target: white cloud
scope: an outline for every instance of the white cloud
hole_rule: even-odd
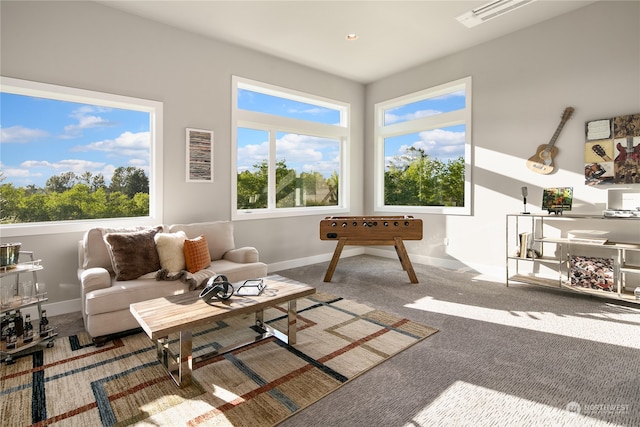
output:
[[[328,139],[296,134],[286,134],[283,138],[277,139],[277,161],[285,160],[287,167],[296,169],[300,172],[318,172],[327,175],[339,170],[339,147]],[[258,164],[268,157],[268,140],[259,144],[251,144],[238,148],[238,171],[250,170],[254,164]]]
[[[288,165],[292,163],[307,162],[320,162],[323,158],[323,153],[317,149],[320,141],[327,141],[325,139],[293,134],[287,134],[276,142],[277,149],[277,156],[278,160],[286,159]]]
[[[25,143],[42,138],[49,136],[49,133],[43,130],[26,128],[18,125],[19,126],[13,126],[6,128],[0,128],[0,143]]]
[[[32,176],[35,176],[29,170],[22,168],[3,168],[2,170],[4,174],[5,177],[10,178],[24,178]]]
[[[148,162],[143,159],[138,159],[134,158],[129,161],[129,164],[133,166],[139,167],[143,167],[149,164],[148,163]]]
[[[144,159],[149,158],[150,136],[150,132],[141,132],[135,133],[129,132],[125,132],[114,139],[109,139],[73,147],[70,151],[81,152],[98,151],[108,153],[127,156],[135,156]]]
[[[293,113],[299,113],[303,114],[316,115],[325,114],[331,111],[329,109],[321,107],[311,107],[313,108],[301,109],[296,109],[292,108],[288,110],[288,112]]]
[[[437,115],[443,112],[436,110],[419,110],[408,114],[400,115],[393,114],[394,109],[390,109],[385,112],[385,124],[391,124],[401,122],[411,121],[417,119]]]
[[[249,144],[242,147],[238,147],[238,171],[251,170],[255,164],[260,164],[264,160],[268,158],[268,140],[259,144]]]
[[[323,161],[310,164],[304,164],[302,167],[302,171],[307,172],[319,172],[324,176],[328,176],[335,172],[340,173],[339,163],[338,161],[326,160],[328,161]]]
[[[79,136],[82,134],[82,130],[91,128],[112,126],[114,123],[98,115],[92,114],[95,113],[108,112],[110,109],[96,106],[82,106],[71,113],[71,117],[77,120],[77,123],[65,126],[64,129],[65,133],[60,137],[65,138],[74,138]]]
[[[32,160],[28,160],[21,163],[19,168],[3,168],[2,170],[7,178],[14,182],[15,185],[21,186],[18,182],[27,179],[30,181],[38,180],[45,176],[47,177],[65,172],[73,172],[79,175],[86,171],[94,173],[102,173],[106,163],[96,162],[91,162],[86,160],[68,159],[55,162]],[[109,175],[103,174],[106,178],[113,176],[113,171]]]
[[[27,178],[39,178],[52,176],[67,172],[72,172],[79,176],[88,171],[94,175],[101,174],[103,175],[108,185],[116,168],[113,164],[79,159],[67,159],[55,162],[30,160],[21,163],[19,169],[8,169],[6,175],[10,177],[22,179]],[[142,166],[137,166],[144,170],[148,173],[148,167]]]
[[[67,159],[55,162],[30,160],[21,163],[21,167],[26,169],[47,168],[65,172],[70,171],[79,174],[83,173],[85,171],[95,171],[99,170],[105,166],[105,162],[96,162],[79,159]]]
[[[418,133],[420,139],[409,145],[403,145],[398,149],[398,154],[404,154],[408,148],[412,148],[421,149],[427,154],[434,158],[438,158],[442,160],[455,159],[460,156],[464,156],[465,142],[465,132],[454,132],[441,129],[436,129]]]

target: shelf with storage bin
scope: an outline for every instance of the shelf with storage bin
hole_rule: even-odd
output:
[[[631,302],[640,303],[640,298],[634,291],[640,292],[640,221],[633,218],[605,218],[601,216],[580,215],[508,214],[506,218],[506,286],[513,282],[526,283],[570,290],[579,293]],[[569,262],[572,256],[592,258],[595,253],[599,259],[612,259],[613,271],[613,290],[596,289],[571,284]],[[571,236],[577,230],[566,230],[566,228],[585,223],[598,225],[589,231],[588,236]],[[528,233],[530,245],[525,250],[526,256],[521,256],[522,250],[520,237],[521,233]],[[619,233],[623,229],[627,230],[624,234],[624,242],[608,238],[609,234],[614,231]]]
[[[6,279],[0,285],[2,296],[0,303],[0,314],[2,321],[2,325],[0,345],[0,361],[10,364],[14,362],[15,357],[28,353],[40,346],[53,347],[56,335],[55,329],[48,324],[41,332],[40,325],[43,315],[42,304],[48,301],[46,293],[40,290],[37,276],[37,272],[43,269],[40,259],[34,260],[32,251],[20,251],[20,255],[28,256],[30,260],[18,262],[16,265],[0,267],[0,279]],[[35,306],[37,310],[37,318],[32,320],[33,332],[33,339],[26,343],[23,336],[17,337],[14,348],[8,348],[7,333],[9,321],[14,323],[19,319],[17,314],[20,310]],[[20,285],[20,275],[32,273],[32,292],[28,295],[24,295]],[[8,283],[15,276],[15,288]]]

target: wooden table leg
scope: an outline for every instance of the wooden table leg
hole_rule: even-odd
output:
[[[297,336],[297,326],[296,322],[297,318],[297,300],[293,299],[288,302],[288,313],[287,318],[288,316],[287,333],[287,343],[290,345],[296,344]]]
[[[324,278],[324,282],[330,282],[333,274],[337,266],[342,250],[346,243],[347,239],[343,237],[344,238],[340,238],[336,247],[331,261]]]
[[[418,283],[418,280],[405,247],[403,241],[401,237],[394,237],[395,244],[394,246],[396,251],[404,270],[407,271],[411,283]]]

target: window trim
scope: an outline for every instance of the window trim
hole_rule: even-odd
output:
[[[92,227],[108,225],[112,227],[124,227],[136,225],[155,225],[163,222],[163,106],[162,102],[107,93],[0,76],[0,91],[8,93],[117,108],[136,110],[150,113],[150,136],[151,140],[149,165],[150,169],[149,196],[149,216],[139,217],[113,218],[41,222],[14,224],[0,224],[0,230],[4,237],[26,236],[84,231]]]
[[[472,80],[470,76],[433,87],[374,104],[375,123],[374,128],[374,212],[430,214],[473,215],[472,172]],[[464,207],[442,206],[393,206],[384,204],[384,181],[385,163],[384,144],[385,138],[398,135],[438,128],[442,128],[461,124],[465,124],[465,145],[464,149],[465,171],[465,181],[464,185],[465,203]],[[384,112],[389,109],[408,104],[427,98],[432,98],[452,92],[457,87],[465,90],[465,108],[396,124],[384,125]]]
[[[324,215],[348,212],[349,198],[349,139],[351,114],[350,113],[350,104],[287,88],[273,85],[233,75],[231,89],[231,118],[231,220],[244,220],[312,215]],[[237,174],[238,170],[237,145],[237,131],[238,127],[277,132],[290,132],[336,139],[340,145],[339,198],[337,206],[321,206],[282,208],[269,207],[265,209],[241,210],[237,209]],[[316,105],[341,110],[340,122],[337,126],[252,111],[238,109],[238,89],[245,89],[265,94],[307,103],[311,101]],[[269,168],[269,206],[275,206],[275,183],[275,169]],[[269,162],[274,164],[278,160],[270,158],[275,151],[275,136],[271,136]]]

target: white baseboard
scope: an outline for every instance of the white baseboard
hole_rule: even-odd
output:
[[[42,304],[42,309],[47,311],[47,317],[53,316],[77,312],[81,311],[81,301],[78,297],[77,299],[62,301],[61,302],[45,303]],[[37,318],[37,307],[31,306],[20,310],[23,315],[28,313],[31,314],[32,318]]]
[[[432,257],[415,254],[408,254],[412,263],[438,267],[456,271],[474,271],[488,279],[500,281],[504,274],[504,270],[499,268],[490,268],[485,265],[468,265],[456,260]],[[271,273],[279,271],[331,260],[333,253],[325,253],[325,254],[268,264],[268,272]],[[341,258],[349,257],[364,254],[394,259],[398,259],[395,251],[391,250],[386,250],[374,247],[366,247],[353,247],[342,251]]]
[[[268,272],[270,273],[288,269],[295,268],[331,260],[333,253],[328,253],[310,257],[300,258],[276,263],[268,264]],[[354,248],[346,249],[342,251],[341,257],[349,257],[364,254],[365,252],[363,247],[355,247]]]

